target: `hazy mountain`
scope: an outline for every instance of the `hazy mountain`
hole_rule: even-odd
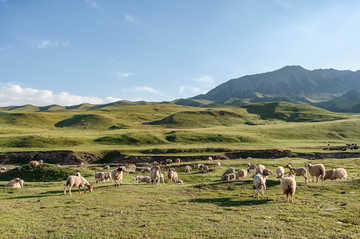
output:
[[[209,91],[207,94],[194,97],[193,99],[202,99],[229,104],[242,104],[259,102],[284,101],[299,103],[315,104],[332,100],[340,96],[353,89],[360,89],[360,71],[341,71],[330,69],[307,70],[299,66],[287,66],[278,70],[271,72],[253,75],[249,75],[230,80]]]

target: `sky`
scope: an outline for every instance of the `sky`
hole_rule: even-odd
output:
[[[158,102],[192,97],[204,93],[229,80],[243,76],[273,71],[288,65],[299,65],[309,70],[330,68],[355,71],[360,69],[360,1],[356,0],[205,0],[41,0],[24,1],[17,0],[0,0],[0,106],[32,104],[38,106],[44,106],[53,104],[66,105],[75,105],[83,103],[101,104],[122,100],[138,101],[142,100]]]

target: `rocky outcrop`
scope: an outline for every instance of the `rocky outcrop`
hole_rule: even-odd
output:
[[[69,151],[30,151],[28,152],[11,152],[0,154],[0,164],[26,164],[33,160],[43,160],[44,163],[56,164],[67,165],[82,165],[85,163],[92,163],[98,161],[100,158],[96,155],[88,153],[77,152]]]

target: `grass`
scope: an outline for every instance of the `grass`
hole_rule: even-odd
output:
[[[257,200],[250,176],[244,181],[220,182],[222,171],[231,166],[237,169],[246,168],[247,160],[223,160],[221,169],[215,169],[215,162],[210,165],[211,173],[205,174],[193,170],[189,175],[183,172],[186,164],[174,165],[184,183],[158,186],[136,183],[131,180],[132,174],[125,176],[123,185],[117,189],[109,183],[95,185],[94,193],[78,194],[74,188],[72,196],[62,194],[64,181],[43,182],[39,179],[34,182],[25,182],[25,188],[18,190],[0,187],[0,232],[3,238],[124,238],[232,238],[236,237],[253,238],[261,237],[278,238],[358,238],[360,234],[359,230],[360,192],[360,167],[356,159],[326,159],[319,161],[327,167],[345,167],[350,178],[346,181],[328,181],[317,184],[311,182],[305,186],[303,178],[297,177],[298,185],[294,204],[286,203],[280,193],[279,184],[274,175],[267,181],[269,200],[263,197]],[[304,166],[305,159],[253,159],[252,162],[257,164],[262,163],[275,172],[277,165],[284,165],[289,162],[296,167]],[[89,181],[94,182],[93,177],[88,177]]]

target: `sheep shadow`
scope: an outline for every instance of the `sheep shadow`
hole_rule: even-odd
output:
[[[224,207],[243,206],[253,206],[266,204],[269,202],[274,201],[271,199],[266,199],[258,200],[254,199],[254,200],[251,199],[238,201],[236,198],[225,197],[223,198],[210,198],[194,199],[190,200],[190,202],[195,203],[209,203],[214,204],[218,206]]]

